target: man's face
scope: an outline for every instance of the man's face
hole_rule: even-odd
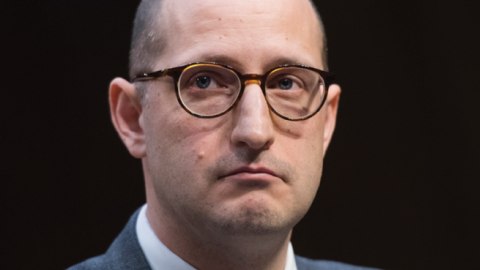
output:
[[[328,115],[325,107],[316,115],[308,120],[295,122],[284,120],[271,113],[259,85],[248,84],[238,105],[225,115],[211,119],[199,119],[185,112],[177,102],[172,78],[164,77],[151,82],[140,119],[145,136],[146,155],[143,159],[147,184],[154,188],[146,193],[149,204],[155,201],[171,219],[186,226],[208,228],[217,233],[258,233],[288,231],[303,217],[314,199],[321,177],[323,156],[330,137],[325,140],[324,127]],[[217,62],[231,66],[242,73],[262,74],[273,67],[283,64],[302,64],[323,69],[318,24],[313,10],[308,1],[236,1],[214,0],[200,1],[178,0],[172,1],[166,0],[163,6],[161,17],[167,33],[167,46],[156,63],[155,70],[174,67],[195,62]]]

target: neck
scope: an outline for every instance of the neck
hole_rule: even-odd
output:
[[[262,235],[228,235],[219,233],[218,230],[201,228],[190,226],[185,226],[185,223],[177,222],[176,219],[171,219],[171,213],[161,207],[152,189],[147,188],[147,218],[154,232],[163,244],[169,248],[172,252],[197,269],[210,269],[214,270],[221,269],[242,270],[240,269],[263,270],[281,270],[285,269],[289,241],[291,236],[291,230],[274,234]]]

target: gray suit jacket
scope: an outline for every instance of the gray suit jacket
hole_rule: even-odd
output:
[[[136,233],[136,221],[140,211],[137,210],[118,237],[114,241],[105,254],[89,259],[67,269],[69,270],[151,270],[148,262],[140,246]],[[373,268],[355,266],[338,262],[322,260],[312,260],[296,255],[295,257],[298,270],[376,270]]]

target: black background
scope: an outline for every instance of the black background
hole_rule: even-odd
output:
[[[480,18],[478,1],[351,1],[325,0],[316,2],[324,21],[329,41],[330,70],[335,72],[343,90],[336,132],[326,158],[321,187],[310,212],[296,228],[292,240],[296,253],[309,257],[335,260],[390,269],[479,269],[480,241],[479,105],[480,97]],[[105,251],[133,213],[145,200],[141,162],[131,158],[115,132],[109,118],[107,91],[110,80],[116,76],[127,77],[130,34],[137,1],[65,1],[18,1],[14,4],[2,3],[1,65],[2,143],[2,259],[3,269],[62,269]]]

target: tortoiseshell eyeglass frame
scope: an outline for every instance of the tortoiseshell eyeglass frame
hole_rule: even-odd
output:
[[[196,62],[172,68],[165,69],[149,73],[141,73],[134,77],[131,81],[132,82],[153,80],[160,77],[168,76],[174,79],[175,91],[178,102],[185,111],[194,116],[200,118],[214,118],[225,114],[231,110],[237,105],[243,94],[247,81],[260,81],[260,85],[268,106],[270,110],[283,119],[291,121],[299,121],[308,119],[315,115],[323,106],[328,94],[328,89],[336,76],[332,73],[304,65],[283,65],[275,67],[263,74],[242,74],[236,70],[229,66],[213,62]],[[183,72],[188,68],[201,65],[210,66],[218,66],[227,69],[236,74],[240,82],[240,91],[236,99],[229,108],[222,112],[214,115],[207,116],[198,114],[188,109],[182,102],[179,91],[179,80]],[[322,101],[319,107],[309,115],[297,118],[292,118],[286,117],[277,112],[270,104],[266,96],[266,78],[273,72],[279,69],[293,67],[311,70],[319,74],[323,79],[325,86],[325,93]]]

